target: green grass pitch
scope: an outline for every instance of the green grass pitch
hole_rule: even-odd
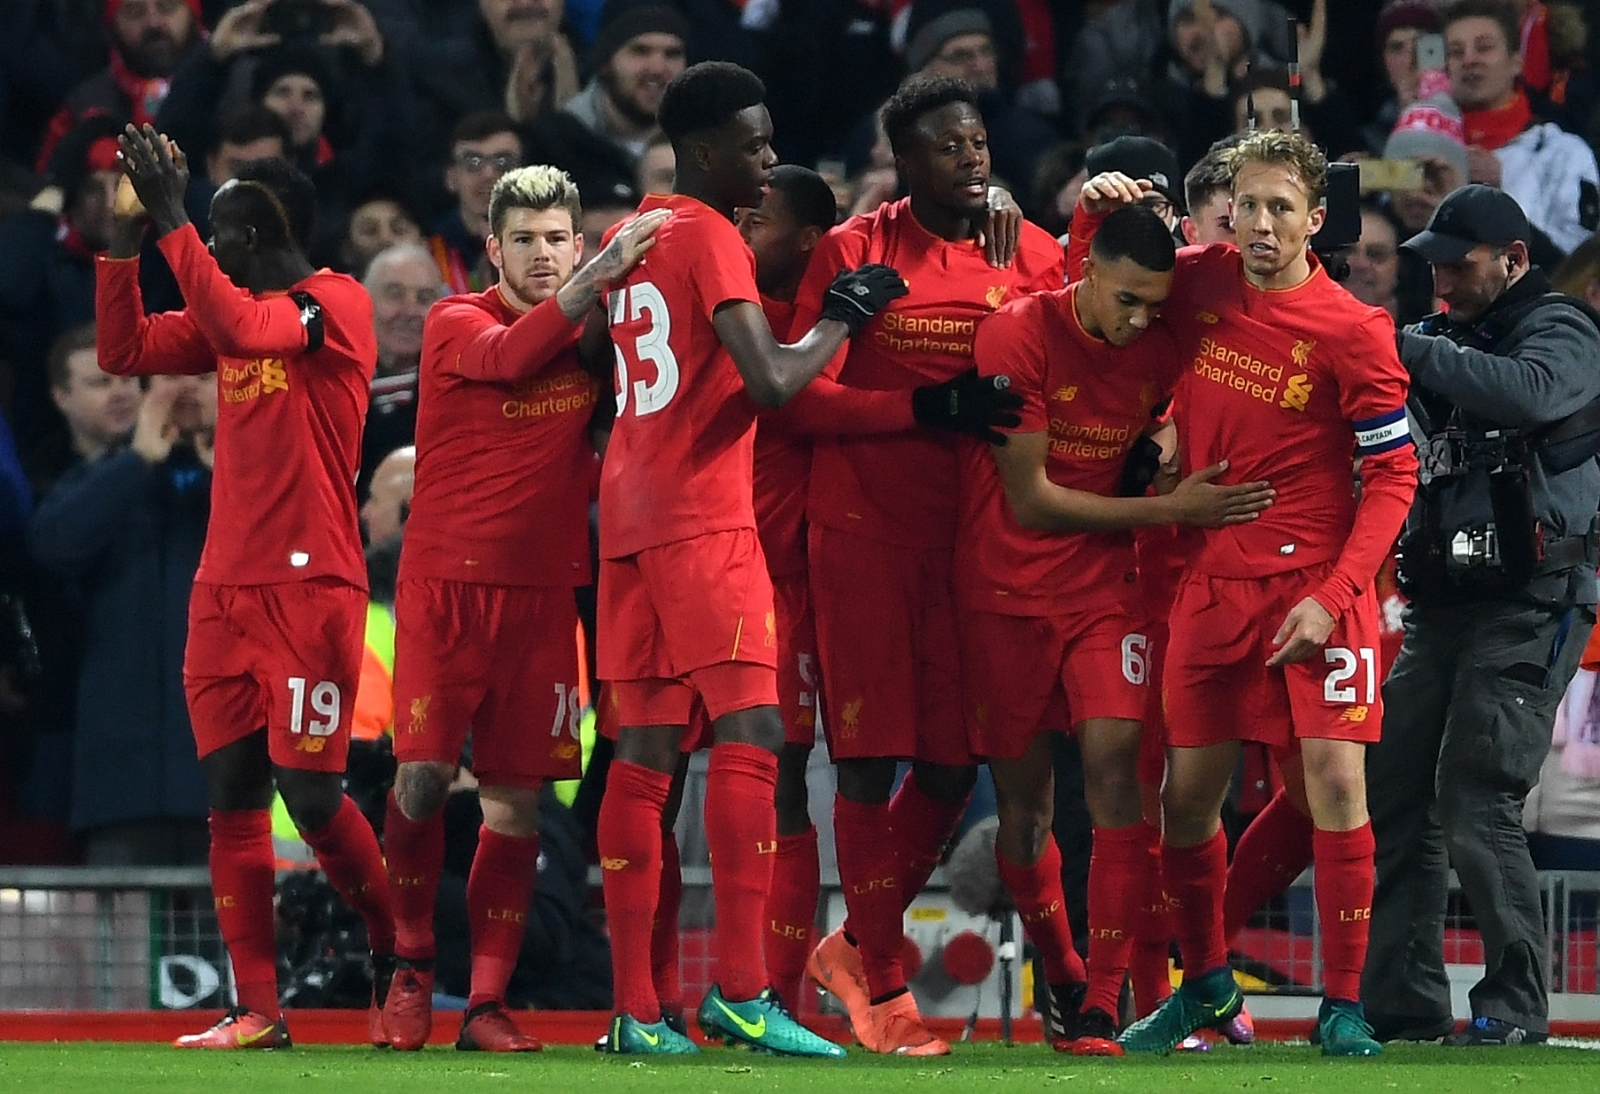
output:
[[[1378,1060],[1328,1060],[1307,1046],[1260,1045],[1246,1049],[1219,1048],[1208,1055],[1084,1061],[1050,1053],[1041,1046],[960,1045],[952,1057],[930,1061],[874,1057],[858,1050],[843,1062],[785,1060],[714,1047],[696,1059],[648,1061],[601,1057],[586,1048],[558,1047],[535,1056],[471,1056],[440,1047],[405,1055],[352,1047],[303,1047],[284,1052],[181,1052],[158,1045],[68,1044],[0,1044],[0,1091],[78,1094],[477,1094],[483,1092],[558,1094],[766,1094],[772,1092],[831,1094],[885,1091],[925,1094],[1035,1094],[1072,1091],[1201,1094],[1250,1091],[1254,1094],[1522,1091],[1531,1094],[1595,1091],[1600,1080],[1600,1056],[1591,1051],[1546,1046],[1510,1049],[1449,1050],[1436,1046],[1399,1045]]]

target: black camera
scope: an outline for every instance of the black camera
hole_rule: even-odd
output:
[[[1354,163],[1334,162],[1328,164],[1326,189],[1324,202],[1325,214],[1323,225],[1310,241],[1311,248],[1334,279],[1341,282],[1348,274],[1348,267],[1343,252],[1358,242],[1361,234],[1359,167]]]
[[[319,0],[273,0],[263,14],[261,27],[264,32],[278,35],[283,43],[314,41],[331,30],[333,22],[333,12]]]

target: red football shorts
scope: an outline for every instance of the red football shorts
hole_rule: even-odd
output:
[[[983,758],[1014,759],[1022,757],[1031,741],[1043,730],[1065,730],[1092,719],[1143,719],[1147,704],[1148,659],[1144,620],[1125,606],[1114,604],[1084,612],[1049,616],[1017,616],[986,612],[963,612],[959,618],[967,732],[972,752]]]
[[[395,713],[394,750],[397,761],[458,762],[470,730],[473,773],[483,784],[535,788],[544,780],[578,778],[581,774],[579,727],[582,712],[576,642],[577,612],[571,588],[500,586],[425,578],[401,580],[396,595]]]
[[[183,679],[198,752],[201,758],[266,726],[270,759],[279,767],[326,772],[344,772],[364,647],[367,593],[337,578],[325,577],[296,582],[249,587],[195,583],[191,593]]]
[[[693,699],[687,727],[680,738],[679,751],[684,754],[690,754],[703,748],[710,748],[714,743],[713,727],[697,694]],[[602,682],[599,687],[596,709],[596,733],[613,742],[617,741],[620,733],[619,709],[613,685]]]
[[[964,726],[960,666],[952,588],[952,552],[943,550],[917,550],[811,525],[810,560],[818,645],[826,685],[824,729],[833,759],[880,758],[913,759],[958,767],[972,762]]]
[[[1190,747],[1245,739],[1285,750],[1297,738],[1319,738],[1372,743],[1380,739],[1382,714],[1379,672],[1380,631],[1376,598],[1370,586],[1338,621],[1324,649],[1305,662],[1271,670],[1264,664],[1276,649],[1271,643],[1291,608],[1320,584],[1334,564],[1329,563],[1261,578],[1231,579],[1194,573],[1181,588],[1170,619],[1171,637],[1165,665],[1165,702],[1169,744]]]
[[[799,574],[778,579],[773,583],[778,641],[778,692],[780,712],[784,723],[786,744],[809,745],[815,743],[816,717],[820,689],[815,618],[812,610],[809,581],[805,574]]]
[[[777,706],[777,630],[772,587],[754,529],[738,529],[665,544],[621,559],[602,559],[599,573],[597,661],[600,678],[610,682],[620,726],[687,725],[697,695],[710,719],[757,706]]]
[[[1170,640],[1167,616],[1164,611],[1159,617],[1152,617],[1146,621],[1148,680],[1138,763],[1138,781],[1142,784],[1160,787],[1164,779],[1166,764],[1166,746],[1168,741],[1165,713],[1163,706],[1165,659]]]

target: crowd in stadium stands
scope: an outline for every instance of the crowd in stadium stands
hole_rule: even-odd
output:
[[[1230,176],[1211,149],[1234,133],[1299,126],[1332,159],[1362,163],[1361,238],[1348,253],[1348,292],[1405,326],[1438,309],[1428,262],[1400,246],[1423,229],[1445,196],[1468,182],[1504,188],[1527,213],[1530,256],[1559,289],[1600,308],[1600,40],[1579,2],[1380,0],[363,0],[8,0],[0,5],[0,706],[0,864],[205,865],[209,803],[185,700],[183,668],[191,595],[211,507],[219,392],[211,376],[112,376],[96,357],[96,257],[112,246],[124,127],[152,125],[187,154],[186,217],[209,240],[213,196],[257,160],[286,159],[315,183],[315,221],[304,251],[311,264],[354,277],[370,298],[376,351],[355,482],[372,591],[354,733],[380,752],[404,706],[393,693],[395,565],[411,506],[426,316],[439,300],[493,287],[504,262],[491,236],[491,194],[510,171],[541,163],[564,170],[580,192],[583,259],[649,196],[673,189],[674,149],[656,116],[667,84],[697,61],[733,61],[762,77],[778,161],[816,169],[831,189],[837,218],[874,213],[909,189],[880,110],[910,76],[959,78],[975,93],[993,160],[990,179],[1032,225],[1008,280],[1020,291],[1061,286],[1069,234],[1086,180],[1112,168],[1154,183],[1153,207],[1181,242],[1209,242],[1228,229]],[[1526,819],[1538,863],[1558,868],[1600,866],[1600,762],[1575,731],[1590,703],[1596,665],[1584,661]],[[546,846],[574,887],[582,861],[599,862],[603,775],[612,745],[583,745],[591,777],[545,797]],[[504,803],[467,777],[448,786],[453,810],[469,794],[471,823],[453,825],[441,923],[467,922],[476,824]],[[1231,835],[1273,800],[1279,774],[1263,749],[1250,749],[1229,797]],[[147,313],[185,307],[172,250],[143,237],[137,281]],[[1069,907],[1082,934],[1089,817],[1056,810]],[[1402,606],[1391,561],[1378,575],[1386,670],[1400,639]],[[593,584],[576,590],[585,703],[596,675]],[[887,802],[890,784],[846,760],[851,814]],[[388,803],[389,827],[444,807]],[[449,950],[439,965],[465,986],[469,956]],[[1105,150],[1126,137],[1150,138],[1132,161]],[[810,829],[788,824],[780,781],[779,834]],[[459,944],[466,927],[445,930],[441,950]],[[381,785],[368,818],[384,828]],[[1017,820],[1001,810],[1002,851]],[[873,260],[853,252],[827,273]],[[515,998],[545,1000],[531,980]],[[597,465],[581,486],[599,497]],[[487,825],[482,846],[507,838]]]

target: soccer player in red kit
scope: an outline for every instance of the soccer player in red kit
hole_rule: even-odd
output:
[[[573,638],[578,619],[573,589],[590,581],[588,486],[595,454],[587,433],[599,388],[577,357],[580,329],[604,287],[641,258],[666,211],[636,218],[574,277],[582,251],[580,195],[567,174],[551,166],[512,170],[497,181],[490,198],[486,254],[500,276],[486,291],[440,300],[427,314],[423,342],[416,484],[400,558],[396,601],[395,754],[399,764],[385,822],[385,847],[396,916],[398,966],[383,1013],[388,1042],[397,1049],[420,1050],[431,1032],[435,901],[445,850],[443,809],[468,732],[483,818],[466,894],[473,957],[470,994],[457,1049],[536,1052],[540,1043],[517,1028],[503,1001],[520,949],[539,856],[538,799],[543,781],[580,776],[578,668]]]
[[[382,860],[372,829],[342,789],[366,617],[366,578],[353,488],[369,382],[377,359],[370,298],[353,278],[313,268],[304,256],[316,204],[311,181],[281,160],[253,161],[216,192],[211,208],[213,239],[210,254],[183,211],[188,171],[182,153],[150,127],[128,128],[119,141],[127,175],[189,306],[180,312],[143,315],[137,257],[144,224],[133,207],[121,208],[109,255],[97,258],[97,349],[102,369],[120,375],[217,373],[219,395],[211,520],[191,598],[184,672],[188,707],[211,803],[210,867],[217,919],[232,962],[238,1005],[210,1030],[175,1042],[192,1048],[288,1047],[290,1038],[278,1004],[273,898],[274,860],[270,814],[274,786],[332,884],[363,916],[377,974],[375,1005],[380,1005],[393,964],[393,926]]]
[[[950,1047],[927,1030],[906,987],[900,960],[904,904],[920,890],[963,811],[975,774],[963,724],[951,570],[957,523],[958,458],[955,439],[920,430],[885,436],[818,438],[808,501],[811,575],[825,688],[825,728],[839,777],[834,819],[839,865],[850,917],[844,927],[823,939],[807,965],[812,978],[847,1004],[857,1039],[872,1052],[943,1055]],[[798,298],[797,325],[816,317],[829,282],[838,272],[865,261],[889,262],[904,273],[911,291],[867,325],[825,375],[846,386],[882,393],[951,380],[971,370],[973,343],[979,321],[1016,295],[1061,287],[1065,276],[1061,248],[1047,233],[1027,223],[1009,268],[993,269],[975,239],[986,213],[990,160],[986,131],[971,88],[955,79],[908,80],[883,108],[881,119],[910,195],[836,227],[814,253]],[[897,760],[914,760],[913,770],[890,802]]]
[[[1134,206],[1112,212],[1100,227],[1081,279],[1068,288],[1021,298],[987,318],[978,329],[976,358],[980,374],[1005,376],[1023,400],[1022,419],[1004,446],[963,452],[962,507],[955,566],[967,723],[973,751],[988,762],[995,781],[999,821],[995,850],[1001,878],[1010,881],[1041,862],[1054,880],[1044,910],[1023,920],[1042,956],[1071,941],[1060,899],[1060,856],[1050,829],[1053,795],[1050,732],[1071,726],[1082,749],[1086,800],[1094,828],[1089,878],[1089,984],[1049,983],[1063,1028],[1053,1045],[1080,1055],[1119,1055],[1116,1018],[1141,902],[1148,844],[1137,775],[1148,678],[1146,622],[1136,572],[1134,528],[1177,523],[1210,527],[1249,521],[1271,503],[1267,483],[1209,486],[1227,465],[1209,467],[1153,496],[1119,497],[1131,450],[1152,425],[1151,411],[1169,397],[1182,369],[1170,332],[1155,318],[1171,287],[1174,241],[1160,215]]]
[[[734,210],[758,206],[775,161],[763,83],[738,65],[711,61],[687,68],[664,91],[658,118],[676,153],[674,193],[647,197],[638,211],[672,210],[650,255],[606,295],[616,359],[617,412],[603,467],[600,499],[599,670],[612,696],[620,729],[599,819],[598,841],[612,941],[616,1012],[604,1047],[617,1053],[691,1053],[695,1045],[663,1021],[651,970],[651,933],[660,883],[662,814],[690,723],[709,719],[713,739],[704,820],[713,864],[718,979],[699,1008],[698,1021],[707,1035],[790,1055],[841,1056],[843,1050],[799,1025],[770,990],[763,960],[764,913],[776,843],[774,783],[784,732],[777,704],[776,635],[772,590],[756,532],[751,491],[756,408],[780,406],[822,369],[851,333],[906,288],[894,271],[880,265],[842,273],[832,284],[814,325],[792,346],[777,343],[762,311],[752,255],[733,223]]]
[[[811,952],[820,885],[817,833],[809,815],[806,773],[817,727],[819,668],[807,570],[805,511],[812,445],[810,437],[786,426],[783,410],[764,414],[758,423],[754,453],[754,506],[757,531],[773,587],[777,635],[778,703],[786,733],[776,784],[777,846],[765,916],[765,961],[774,991],[797,1014],[806,961]],[[824,178],[808,168],[784,164],[774,168],[764,200],[740,219],[740,232],[753,253],[762,306],[776,338],[786,339],[793,321],[795,296],[813,249],[837,220],[835,195]]]
[[[1365,804],[1364,756],[1382,725],[1375,670],[1379,631],[1373,580],[1411,501],[1418,466],[1405,421],[1406,374],[1397,360],[1392,322],[1383,311],[1363,306],[1332,282],[1308,247],[1321,222],[1327,162],[1303,136],[1272,131],[1249,135],[1229,152],[1237,244],[1182,251],[1167,314],[1190,364],[1178,392],[1183,450],[1191,466],[1227,458],[1239,478],[1271,477],[1276,503],[1257,521],[1207,532],[1174,606],[1166,668],[1169,762],[1163,793],[1163,869],[1186,973],[1183,986],[1156,1011],[1124,1031],[1118,1041],[1129,1051],[1163,1052],[1203,1027],[1218,1027],[1238,1013],[1243,1001],[1227,963],[1223,915],[1226,846],[1218,815],[1243,740],[1261,741],[1298,760],[1313,820],[1317,904],[1322,925],[1325,996],[1318,1020],[1324,1054],[1372,1056],[1381,1052],[1358,1004],[1373,884],[1373,841]],[[1106,208],[1141,197],[1143,186],[1120,175],[1101,175],[1086,185],[1072,232],[1074,252],[1084,247]],[[1360,501],[1351,487],[1352,459],[1361,456]]]

